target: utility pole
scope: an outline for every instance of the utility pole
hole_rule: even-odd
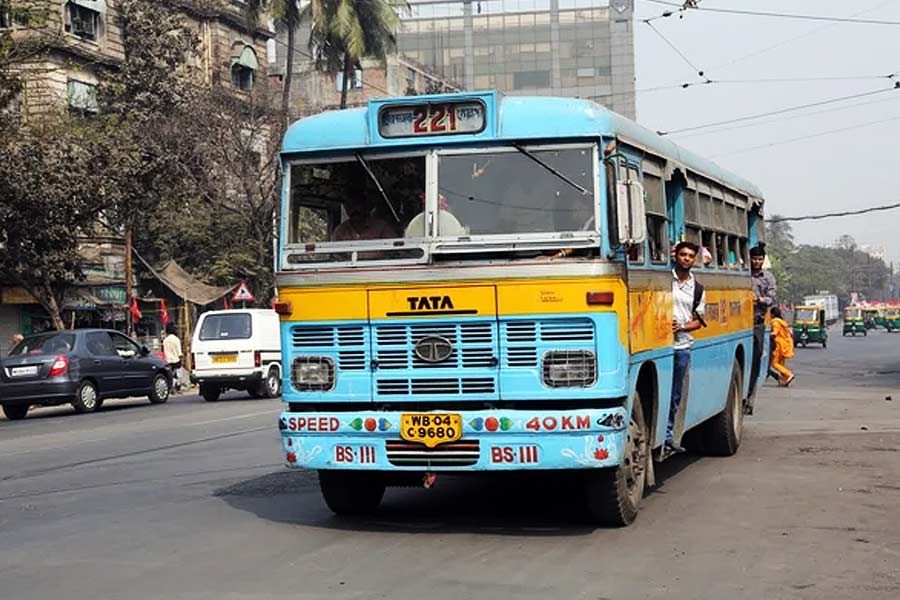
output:
[[[133,335],[133,319],[130,307],[132,301],[133,289],[132,283],[133,279],[132,246],[132,227],[126,225],[125,240],[125,281],[126,303],[130,309],[126,311],[127,325],[127,331],[128,335]]]

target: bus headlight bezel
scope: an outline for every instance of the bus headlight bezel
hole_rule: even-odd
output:
[[[295,357],[292,362],[291,369],[291,384],[297,390],[303,392],[322,392],[334,390],[336,380],[335,371],[335,363],[332,357],[305,355]]]
[[[546,351],[542,357],[541,366],[542,382],[549,387],[556,388],[588,388],[597,383],[597,357],[595,351],[583,349],[574,349],[572,350],[554,350]]]

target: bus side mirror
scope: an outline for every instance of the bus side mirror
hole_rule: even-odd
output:
[[[617,182],[616,187],[616,198],[618,233],[619,243],[626,245],[642,244],[646,237],[646,218],[643,185],[637,181],[629,180]]]

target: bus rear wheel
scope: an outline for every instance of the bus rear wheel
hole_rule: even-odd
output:
[[[381,503],[386,488],[384,480],[378,474],[369,472],[324,470],[320,470],[318,474],[322,496],[330,510],[338,515],[360,515],[369,514],[375,511]]]
[[[742,396],[743,392],[742,377],[742,371],[739,363],[735,360],[727,393],[728,394],[724,410],[713,417],[703,425],[703,446],[706,453],[716,456],[730,456],[736,453],[740,444],[743,424]]]
[[[650,459],[648,430],[644,419],[640,395],[635,392],[627,439],[622,464],[616,467],[584,471],[584,495],[589,519],[593,522],[606,525],[623,526],[631,524],[637,516],[639,505],[644,493],[648,463]]]

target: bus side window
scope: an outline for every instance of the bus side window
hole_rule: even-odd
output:
[[[645,169],[643,180],[646,198],[647,233],[650,261],[657,264],[668,264],[670,257],[670,252],[668,245],[666,201],[661,177],[648,173]]]
[[[716,262],[716,249],[714,239],[714,233],[709,231],[704,230],[701,235],[702,241],[702,246],[711,254],[711,260],[709,264],[704,266],[711,268],[715,268]]]

